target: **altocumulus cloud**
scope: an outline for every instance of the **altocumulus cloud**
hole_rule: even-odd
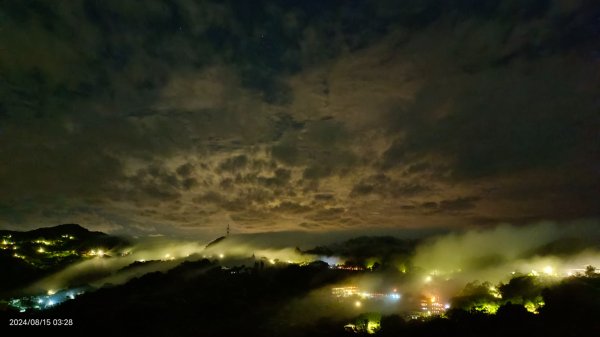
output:
[[[599,127],[598,8],[592,1],[488,1],[476,4],[464,1],[357,1],[350,3],[312,1],[284,2],[159,1],[133,2],[87,0],[53,3],[42,1],[5,1],[1,6],[0,59],[0,222],[3,227],[23,228],[62,222],[76,222],[98,229],[136,233],[173,232],[214,233],[230,222],[240,231],[324,230],[475,225],[500,222],[523,222],[541,219],[565,220],[598,216],[598,133]]]

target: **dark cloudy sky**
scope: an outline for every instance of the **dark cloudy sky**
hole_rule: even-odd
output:
[[[598,217],[600,193],[600,7],[595,0],[552,0],[210,1],[40,1],[6,0],[0,4],[0,228],[26,228],[70,222],[107,231],[217,233],[229,222],[237,232],[361,230],[372,228],[448,228],[482,226],[501,222],[528,223],[543,220],[565,221]]]

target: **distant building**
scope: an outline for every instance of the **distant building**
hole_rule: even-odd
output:
[[[438,316],[444,314],[447,308],[445,304],[439,302],[439,296],[422,296],[420,303],[420,308],[423,315],[428,316]]]
[[[337,297],[348,297],[352,296],[357,295],[359,294],[358,289],[356,286],[346,286],[344,287],[336,287],[332,288],[332,296]]]

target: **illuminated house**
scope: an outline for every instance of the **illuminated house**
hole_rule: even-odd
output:
[[[348,297],[356,295],[360,294],[359,293],[358,288],[355,286],[347,286],[345,287],[338,287],[332,288],[332,295],[335,297]]]
[[[424,296],[420,302],[420,308],[422,313],[427,316],[436,316],[444,314],[446,310],[449,306],[439,302],[439,297],[433,296],[428,297]]]

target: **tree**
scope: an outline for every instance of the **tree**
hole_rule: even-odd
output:
[[[588,277],[592,277],[596,276],[596,268],[594,266],[590,265],[588,265],[585,270],[585,275]]]
[[[535,300],[541,293],[541,288],[536,283],[534,278],[529,276],[520,276],[511,279],[508,284],[504,284],[499,287],[499,290],[502,295],[502,298],[506,300],[511,300],[517,303],[522,303],[528,300]]]

